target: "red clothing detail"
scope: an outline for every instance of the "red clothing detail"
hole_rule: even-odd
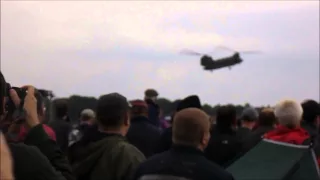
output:
[[[56,135],[54,131],[48,126],[44,124],[43,123],[43,127],[45,131],[48,135],[49,137],[55,141],[56,141]],[[20,129],[19,136],[18,134],[18,139],[19,141],[23,141],[23,140],[25,137],[27,133],[27,131],[25,127],[23,126],[21,126]]]
[[[288,128],[284,126],[279,125],[276,129],[265,134],[263,138],[268,139],[281,142],[289,143],[297,145],[302,145],[304,141],[311,137],[310,136],[308,132],[302,128],[301,127],[292,129]]]

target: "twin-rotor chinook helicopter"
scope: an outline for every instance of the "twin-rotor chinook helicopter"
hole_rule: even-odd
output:
[[[217,49],[222,49],[234,52],[235,53],[231,56],[223,58],[218,59],[214,59],[210,56],[206,54],[199,53],[191,50],[187,50],[187,49],[181,51],[181,54],[190,55],[201,56],[200,63],[204,70],[213,71],[213,70],[222,68],[227,67],[230,69],[231,69],[231,67],[237,64],[239,64],[243,62],[243,59],[241,58],[239,53],[248,54],[252,54],[261,53],[258,51],[246,51],[238,52],[226,47],[222,46],[218,46]]]

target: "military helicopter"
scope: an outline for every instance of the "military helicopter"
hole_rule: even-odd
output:
[[[190,55],[201,56],[200,63],[204,70],[213,71],[213,70],[222,68],[227,67],[231,70],[231,67],[237,64],[239,64],[243,62],[243,60],[240,56],[240,53],[246,54],[250,54],[261,53],[260,51],[244,51],[238,52],[229,48],[223,46],[219,46],[215,48],[218,49],[222,49],[234,52],[235,53],[231,56],[223,58],[215,59],[214,59],[210,56],[206,54],[200,53],[190,50],[186,49],[181,51],[181,54]]]

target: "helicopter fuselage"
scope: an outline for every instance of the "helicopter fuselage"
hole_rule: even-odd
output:
[[[208,56],[204,55],[206,56],[201,57],[201,65],[203,66],[204,70],[212,70],[226,67],[230,67],[234,65],[239,64],[243,61],[239,55],[239,53],[235,53],[235,54],[229,57],[222,58],[214,60],[212,57]]]

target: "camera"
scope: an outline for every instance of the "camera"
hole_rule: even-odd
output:
[[[11,87],[11,86],[8,82],[6,85],[6,95],[7,93],[5,108],[6,113],[7,111],[7,116],[11,116],[13,120],[22,119],[24,119],[24,109],[23,111],[24,100],[27,93],[27,88]],[[15,104],[13,100],[11,99],[9,90],[11,89],[15,90],[18,95],[20,99],[20,103],[17,107]]]

